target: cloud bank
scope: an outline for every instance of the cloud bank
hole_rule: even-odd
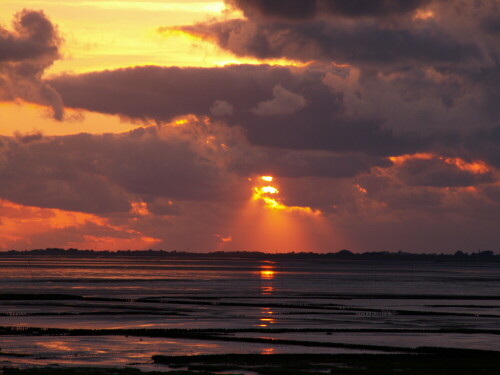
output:
[[[494,247],[498,240],[500,197],[499,51],[498,32],[499,9],[496,1],[423,0],[407,1],[257,1],[227,0],[228,5],[241,10],[245,18],[222,18],[192,25],[179,25],[176,30],[196,36],[234,54],[259,59],[289,59],[290,66],[234,65],[213,68],[144,66],[43,78],[43,72],[59,57],[60,39],[56,29],[42,12],[24,11],[17,16],[12,31],[2,29],[0,35],[0,94],[4,100],[21,99],[52,106],[56,117],[62,118],[62,100],[67,107],[113,115],[139,124],[136,130],[119,134],[48,137],[38,133],[0,138],[0,198],[17,206],[79,213],[93,217],[83,226],[71,229],[79,239],[129,236],[142,245],[172,249],[245,249],[252,243],[248,223],[264,222],[266,206],[252,196],[260,176],[274,176],[282,220],[315,234],[308,250],[336,250],[342,247],[367,250],[451,250]],[[106,220],[99,232],[95,217]],[[330,228],[327,234],[320,235],[317,228]]]

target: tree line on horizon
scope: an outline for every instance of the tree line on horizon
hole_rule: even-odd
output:
[[[73,248],[66,249],[60,248],[46,248],[44,249],[20,250],[11,250],[0,252],[0,256],[64,256],[85,257],[136,256],[161,257],[196,257],[201,258],[205,257],[212,258],[238,258],[261,259],[329,259],[352,260],[400,260],[461,261],[500,262],[500,253],[496,254],[490,250],[480,250],[477,252],[468,253],[459,250],[452,254],[438,253],[415,253],[399,251],[395,252],[384,251],[356,253],[346,249],[335,252],[322,253],[316,252],[302,252],[270,253],[255,251],[226,251],[200,252],[153,250],[154,249],[142,250],[119,250],[115,251],[105,250],[79,249]]]

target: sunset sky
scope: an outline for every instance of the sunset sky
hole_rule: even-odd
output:
[[[417,252],[498,249],[500,245],[500,1],[492,0],[147,0],[1,0],[0,5],[0,250],[54,247],[100,249],[158,249],[188,251],[240,250],[279,251],[335,251],[345,248],[355,251],[403,250]]]

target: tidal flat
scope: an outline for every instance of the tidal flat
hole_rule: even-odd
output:
[[[358,374],[471,373],[498,374],[500,350],[500,265],[445,262],[347,261],[224,259],[137,259],[131,258],[81,259],[44,257],[14,258],[2,257],[0,261],[0,366],[5,374],[64,374],[68,373],[111,374],[176,371],[184,374],[233,373],[256,374],[308,374],[319,373]]]
[[[264,355],[260,354],[239,354],[184,356],[153,356],[154,362],[168,366],[170,371],[153,371],[143,372],[136,368],[84,367],[57,367],[53,366],[29,368],[3,368],[3,373],[7,375],[157,375],[163,374],[176,375],[215,375],[219,374],[276,375],[316,375],[325,374],[352,375],[375,375],[379,374],[394,375],[402,374],[415,375],[427,374],[432,375],[452,374],[459,375],[467,375],[473,373],[488,375],[498,374],[500,367],[500,356],[495,352],[428,348],[420,348],[421,354],[386,354],[382,355],[368,354],[335,354],[331,355],[323,354],[281,354]]]

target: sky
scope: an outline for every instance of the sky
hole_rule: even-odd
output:
[[[1,0],[0,5],[0,250],[54,247],[92,249],[159,249],[185,251],[252,250],[275,252],[302,251],[386,251],[445,252],[500,248],[500,2],[495,0],[175,0],[124,1],[112,0]]]

